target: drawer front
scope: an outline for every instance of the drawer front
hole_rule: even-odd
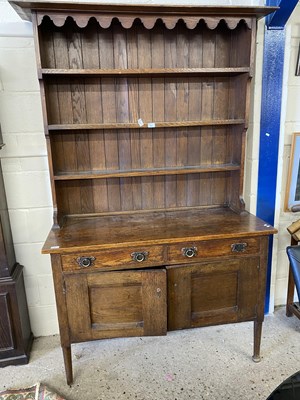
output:
[[[251,254],[258,254],[260,250],[260,238],[248,238],[242,239],[237,239],[216,240],[193,242],[187,242],[169,246],[168,251],[168,262],[173,264],[176,263],[200,261],[206,258],[225,256],[243,256]]]
[[[89,251],[71,254],[69,255],[61,255],[63,270],[66,271],[90,270],[101,269],[105,270],[123,268],[121,269],[150,267],[164,264],[164,246],[141,246],[141,247],[113,249],[107,249],[99,251]]]

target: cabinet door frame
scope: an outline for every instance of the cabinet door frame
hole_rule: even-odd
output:
[[[260,287],[259,283],[260,269],[260,256],[247,256],[249,257],[217,259],[199,262],[191,264],[170,266],[167,267],[168,285],[168,330],[184,329],[189,328],[219,324],[253,320],[257,319],[257,307]],[[231,289],[226,303],[220,298],[220,308],[218,308],[216,297],[218,288],[220,292],[225,294],[227,289]],[[211,294],[207,290],[208,285],[214,286],[214,281],[216,281]],[[203,278],[203,294],[201,294],[201,275]],[[201,298],[204,304],[206,300],[208,305],[201,306]],[[199,289],[195,288],[197,284],[196,280],[199,280]]]
[[[166,272],[165,268],[140,270],[100,272],[93,272],[82,274],[64,274],[67,310],[71,342],[76,342],[116,337],[143,336],[152,336],[167,335],[167,287]]]

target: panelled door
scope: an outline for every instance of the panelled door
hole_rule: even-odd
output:
[[[258,295],[259,257],[245,257],[238,259],[232,259],[177,266],[167,267],[168,281],[168,330],[174,330],[216,324],[235,322],[254,319],[256,315],[256,307]]]
[[[166,270],[162,268],[157,270],[152,269],[128,271],[120,271],[72,274],[65,274],[66,299],[71,339],[74,342],[114,337],[137,336],[165,335],[167,330],[167,309],[166,298],[167,294],[166,283]]]

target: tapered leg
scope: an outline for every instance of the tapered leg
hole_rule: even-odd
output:
[[[73,380],[72,365],[71,352],[71,348],[70,346],[68,347],[62,347],[63,354],[65,367],[66,376],[67,384],[70,385],[72,384]]]
[[[261,339],[262,329],[262,322],[254,321],[254,353],[252,358],[254,362],[259,362],[261,361],[260,352]]]

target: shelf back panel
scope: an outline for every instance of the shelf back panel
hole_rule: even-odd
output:
[[[173,29],[167,28],[160,18],[150,30],[137,17],[129,28],[124,28],[116,16],[106,29],[101,26],[93,16],[80,28],[71,17],[67,17],[59,27],[46,15],[37,28],[41,68],[49,69],[50,73],[40,73],[44,98],[46,129],[50,145],[52,183],[59,219],[65,215],[129,212],[164,209],[230,206],[237,210],[241,209],[240,195],[243,187],[244,158],[244,135],[248,120],[249,83],[253,64],[253,48],[251,44],[255,27],[242,19],[231,27],[221,18],[213,28],[200,19],[192,30],[179,18]],[[125,70],[134,70],[134,75],[126,74]],[[106,70],[112,71],[110,76],[101,73]],[[188,69],[199,68],[199,73],[194,70],[189,74]],[[181,169],[178,174],[167,169]],[[68,73],[78,70],[79,75]]]
[[[67,18],[62,27],[56,27],[49,18],[45,17],[39,28],[39,37],[41,52],[41,64],[43,68],[68,68],[72,69],[85,68],[140,68],[209,67],[248,67],[250,62],[250,42],[251,32],[244,20],[240,21],[235,29],[229,29],[224,21],[220,21],[215,29],[209,29],[204,21],[200,21],[194,29],[188,29],[182,20],[179,20],[174,29],[166,29],[162,21],[158,19],[153,29],[146,29],[137,18],[130,29],[125,29],[118,20],[114,19],[109,29],[101,28],[95,19],[91,18],[86,28],[79,28],[71,18]]]
[[[174,209],[199,206],[212,207],[228,206],[230,186],[231,172],[215,172],[209,173],[164,176],[137,177],[131,178],[119,178],[84,180],[60,181],[56,181],[56,191],[59,211],[62,215],[103,213],[165,209]]]
[[[54,77],[44,80],[48,119],[48,123],[53,125],[66,124],[102,124],[129,123],[155,126],[155,123],[168,122],[237,119],[245,118],[247,74],[230,77],[184,77],[144,78],[110,77],[100,78]]]
[[[166,168],[195,167],[200,165],[204,167],[232,164],[239,165],[241,161],[240,150],[242,138],[243,127],[221,127],[196,127],[169,129],[163,128],[159,129],[135,130],[116,130],[70,131],[51,135],[50,139],[53,162],[54,175],[90,172],[91,173],[100,171],[105,172]]]

